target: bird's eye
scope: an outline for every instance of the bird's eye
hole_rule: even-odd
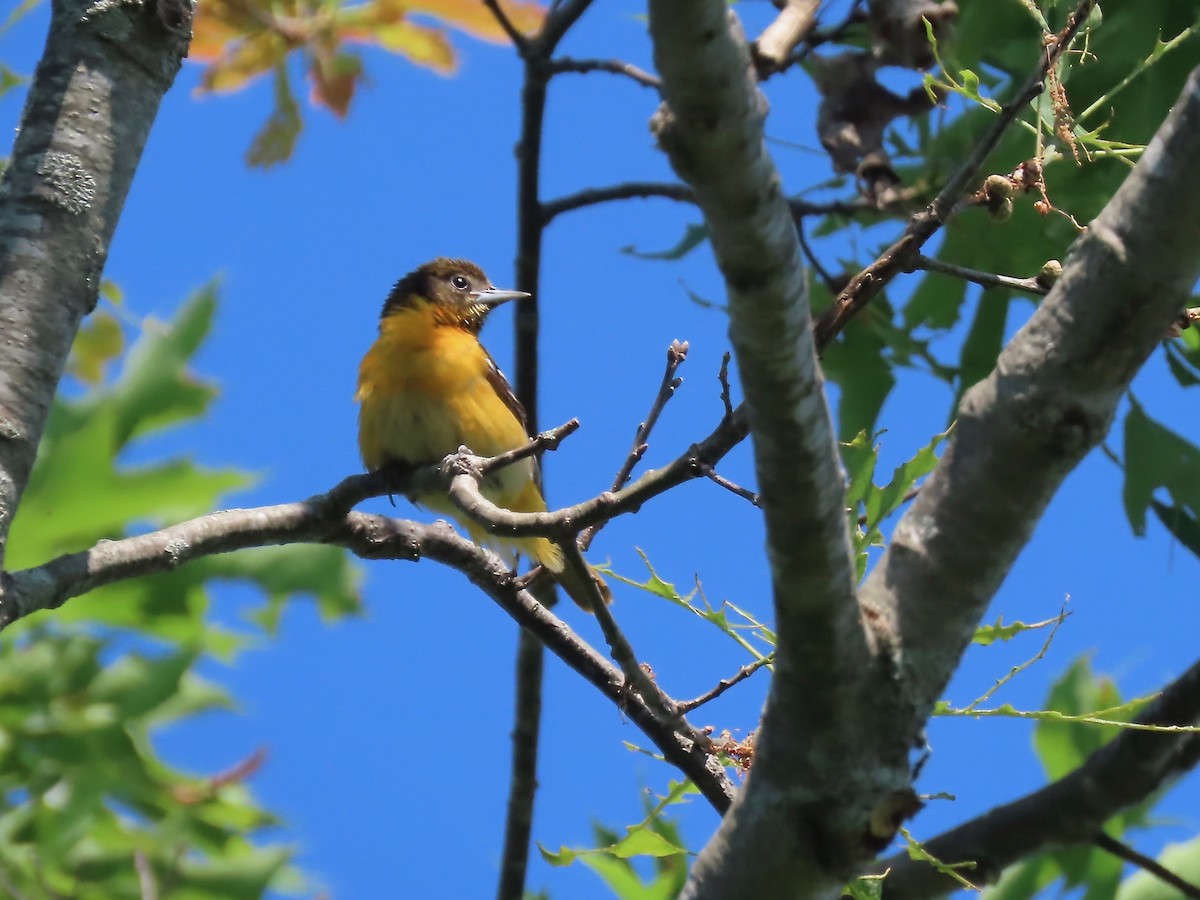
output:
[[[455,289],[462,291],[466,290],[471,286],[469,281],[464,275],[454,275],[450,280],[450,282]]]

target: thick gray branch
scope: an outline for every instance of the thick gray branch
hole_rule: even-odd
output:
[[[941,462],[895,530],[891,544],[861,591],[863,603],[877,614],[896,621],[904,651],[904,671],[915,716],[924,719],[942,691],[987,606],[1065,476],[1107,432],[1120,399],[1135,373],[1178,317],[1200,272],[1200,177],[1200,81],[1194,72],[1167,120],[1119,191],[1073,247],[1059,281],[1028,323],[1003,351],[992,374],[967,393],[960,407],[957,429]]]
[[[652,0],[649,21],[666,102],[651,125],[678,174],[693,187],[729,291],[732,341],[744,390],[765,519],[778,629],[777,667],[756,745],[755,764],[746,786],[694,868],[685,897],[804,897],[830,893],[881,836],[872,834],[878,804],[908,796],[907,735],[883,728],[888,740],[863,740],[888,702],[892,667],[888,648],[875,645],[859,614],[838,457],[815,351],[796,230],[775,169],[762,141],[766,104],[758,89],[749,49],[737,21],[723,0]],[[882,839],[890,837],[885,813]]]
[[[647,706],[640,696],[626,689],[624,675],[554,615],[530,593],[519,588],[503,560],[459,535],[445,522],[429,525],[349,511],[349,506],[379,491],[379,475],[350,477],[329,492],[303,501],[250,509],[221,511],[141,536],[101,542],[86,551],[64,556],[37,568],[13,573],[9,581],[10,611],[22,615],[52,607],[94,588],[128,578],[171,570],[193,559],[243,548],[290,543],[323,543],[344,546],[362,558],[415,560],[430,558],[459,570],[570,666],[617,704],[644,731],[667,758],[697,784],[704,796],[721,812],[727,807],[734,790],[717,758],[709,751],[709,739],[679,717],[672,728],[662,724],[660,713]]]
[[[159,103],[179,68],[190,28],[167,30],[153,4],[54,0],[48,41],[27,100],[11,160],[0,181],[0,436],[0,562],[11,521],[27,481],[66,357],[82,317],[94,307],[110,241]]]

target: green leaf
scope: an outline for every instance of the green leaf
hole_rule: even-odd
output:
[[[631,245],[621,248],[621,252],[643,259],[652,260],[678,260],[682,258],[706,240],[708,235],[707,226],[703,224],[694,224],[688,226],[679,241],[672,247],[663,251],[640,251]]]
[[[99,384],[103,379],[107,365],[122,352],[124,341],[120,325],[112,314],[104,310],[99,310],[91,315],[77,333],[67,365],[67,372],[87,384]]]
[[[1006,642],[1027,631],[1040,629],[1054,624],[1058,619],[1052,619],[1030,624],[1019,621],[1015,621],[1007,625],[1003,623],[1002,617],[998,617],[995,624],[980,626],[976,629],[972,642],[979,645],[988,646],[998,641]]]
[[[1058,865],[1049,855],[1045,854],[1005,869],[996,885],[985,889],[984,894],[985,900],[1029,900],[1060,877],[1062,872]]]
[[[1181,341],[1169,341],[1164,344],[1165,352],[1165,358],[1171,373],[1182,387],[1193,387],[1200,383],[1200,354],[1191,351],[1187,344]],[[1196,331],[1193,327],[1187,331]]]
[[[121,719],[132,719],[144,716],[178,693],[182,678],[194,663],[198,654],[193,650],[184,650],[151,659],[137,654],[129,654],[104,670],[89,686],[88,697],[94,702],[111,704]]]
[[[306,595],[314,597],[323,620],[331,621],[361,612],[360,573],[343,548],[327,545],[291,545],[256,548],[217,558],[210,570],[210,577],[251,581],[267,595],[267,605],[253,616],[254,621],[271,633],[276,631],[285,602],[297,596]]]
[[[950,433],[950,429],[935,436],[910,459],[894,469],[892,480],[885,486],[870,491],[865,505],[868,518],[868,527],[872,527],[883,521],[903,504],[905,497],[918,480],[932,472],[938,461],[936,453],[938,447]]]
[[[896,382],[887,353],[889,346],[870,320],[878,317],[878,311],[873,309],[865,310],[861,320],[851,321],[840,337],[824,349],[822,356],[822,367],[825,375],[839,387],[840,394],[837,405],[839,439],[844,441],[863,431],[874,432],[880,410]]]
[[[1164,426],[1148,417],[1139,403],[1133,398],[1125,420],[1125,479],[1123,496],[1127,514],[1136,535],[1145,535],[1146,513],[1158,488],[1165,488],[1174,504],[1193,518],[1200,516],[1200,449]]]
[[[1200,521],[1186,509],[1165,504],[1157,500],[1152,499],[1150,504],[1157,517],[1164,526],[1179,542],[1196,556],[1200,557]]]
[[[1011,291],[992,289],[981,292],[977,310],[963,345],[960,356],[957,389],[952,405],[956,410],[965,391],[987,376],[992,371],[1003,345],[1008,313],[1012,298]]]
[[[854,900],[879,900],[883,897],[884,883],[887,874],[862,876],[848,883],[843,890],[843,898],[847,895]]]
[[[617,858],[626,859],[639,856],[659,857],[686,854],[686,848],[676,845],[663,836],[647,828],[640,828],[631,831],[628,835],[613,845],[601,849]]]
[[[249,166],[267,169],[291,158],[303,126],[299,105],[291,88],[285,59],[275,63],[274,80],[274,107],[269,117],[254,137],[246,154],[246,162]]]
[[[848,476],[848,486],[846,496],[846,502],[849,507],[856,508],[859,503],[864,501],[873,487],[873,477],[878,455],[878,448],[875,442],[879,435],[870,437],[866,431],[860,431],[851,441],[841,443],[841,457]]]
[[[1096,750],[1115,736],[1119,729],[1074,722],[1039,721],[1034,732],[1034,745],[1049,781],[1057,780],[1077,768]],[[1070,715],[1083,715],[1119,707],[1122,701],[1115,684],[1109,678],[1093,675],[1088,658],[1080,658],[1052,686],[1044,705],[1045,709]],[[1117,714],[1109,717],[1126,722],[1130,716]]]

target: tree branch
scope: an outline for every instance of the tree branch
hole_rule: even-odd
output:
[[[727,679],[723,679],[713,688],[694,699],[677,703],[677,709],[682,713],[687,713],[715,699],[739,683],[752,675],[761,668],[772,663],[775,658],[772,653],[740,668],[734,675]]]
[[[125,578],[173,570],[188,561],[213,554],[258,546],[291,543],[322,543],[343,546],[364,559],[434,560],[458,569],[496,601],[502,608],[621,708],[689,778],[700,778],[702,794],[722,810],[734,792],[718,763],[707,753],[707,738],[680,718],[676,731],[660,723],[660,714],[623,687],[625,680],[621,672],[574,633],[529,592],[519,588],[501,558],[465,539],[444,521],[428,525],[347,510],[352,503],[388,490],[387,478],[379,474],[348,477],[330,491],[303,501],[249,509],[217,512],[144,535],[99,543],[88,551],[64,556],[39,567],[9,574],[9,591],[14,606],[5,609],[4,624],[37,610],[56,607],[69,598]],[[416,473],[414,479],[439,477],[433,468]]]
[[[730,331],[754,441],[755,463],[766,527],[778,632],[777,666],[756,744],[755,764],[744,789],[695,865],[683,897],[815,897],[834,889],[862,856],[875,824],[881,796],[911,798],[907,753],[912,734],[885,733],[883,740],[862,741],[864,728],[879,734],[875,712],[893,696],[885,677],[893,664],[886,649],[874,643],[855,602],[855,578],[836,443],[818,369],[795,226],[776,171],[764,146],[765,99],[759,94],[749,49],[724,0],[651,0],[650,25],[665,101],[651,125],[679,176],[693,186],[730,298]]]
[[[518,29],[501,6],[498,0],[483,0],[484,4],[512,42],[518,53],[523,59],[529,51],[529,38]]]
[[[600,71],[624,76],[643,86],[657,90],[660,85],[660,79],[629,63],[619,60],[586,59],[580,60],[568,57],[560,57],[550,61],[547,67],[550,74],[572,73],[583,74]]]
[[[905,271],[913,271],[919,269],[944,274],[981,285],[985,288],[1003,287],[1037,295],[1045,295],[1049,288],[1035,277],[1021,278],[985,272],[960,266],[937,259],[918,254],[909,261]]]
[[[542,204],[541,215],[543,225],[548,225],[555,218],[563,213],[607,202],[626,199],[658,197],[691,203],[695,202],[693,190],[688,185],[651,182],[629,182],[603,188],[591,188]]]
[[[869,266],[854,277],[817,323],[816,334],[819,346],[828,343],[862,307],[866,305],[891,279],[904,270],[913,256],[946,223],[969,184],[1008,128],[1042,90],[1045,77],[1065,51],[1091,12],[1094,0],[1081,0],[1064,27],[1042,50],[1038,64],[1020,91],[1002,109],[988,131],[926,209],[912,217],[900,238]]]
[[[1200,887],[1185,880],[1152,858],[1101,831],[1093,840],[1095,846],[1138,867],[1179,891],[1186,898],[1200,900]]]
[[[774,72],[786,66],[795,47],[808,36],[815,22],[819,0],[781,0],[779,15],[764,30],[755,43],[754,52],[756,61],[764,72]]]
[[[1106,820],[1147,797],[1200,763],[1200,734],[1193,732],[1164,732],[1124,729],[1116,738],[1093,753],[1083,765],[1065,777],[1025,797],[996,808],[924,843],[925,850],[944,862],[975,861],[972,879],[977,884],[993,883],[1005,867],[1044,850],[1065,845],[1092,843]],[[912,900],[943,895],[956,884],[924,862],[912,860],[904,852],[874,865],[877,872],[891,870],[883,884],[886,900]],[[1200,662],[1165,689],[1160,697],[1136,720],[1141,723],[1166,726],[1200,723]]]
[[[1193,73],[1167,120],[1112,200],[1075,244],[1052,291],[1001,354],[991,375],[966,393],[958,412],[958,423],[941,460],[894,531],[892,541],[859,592],[863,602],[877,615],[894,622],[905,650],[904,671],[911,708],[923,719],[942,691],[990,601],[1064,477],[1103,437],[1132,378],[1178,316],[1200,272],[1200,212],[1189,198],[1200,191],[1200,74]]]
[[[0,564],[11,521],[29,477],[51,403],[79,322],[96,305],[100,276],[116,224],[161,98],[174,79],[187,45],[190,21],[171,31],[143,4],[95,4],[104,9],[90,12],[87,0],[58,0],[54,4],[46,47],[28,96],[11,159],[0,181],[0,330],[5,336],[5,351],[0,357]],[[0,613],[7,602],[0,582]]]

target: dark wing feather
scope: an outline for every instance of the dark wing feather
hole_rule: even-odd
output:
[[[486,379],[496,394],[517,419],[527,435],[529,431],[526,411],[492,357],[485,348],[484,352],[487,358]],[[530,460],[533,467],[533,477],[540,490],[541,486],[540,466],[536,457]]]
[[[497,395],[518,420],[528,435],[528,426],[526,414],[524,408],[517,398],[505,377],[489,353],[484,350],[487,360],[486,379]]]

